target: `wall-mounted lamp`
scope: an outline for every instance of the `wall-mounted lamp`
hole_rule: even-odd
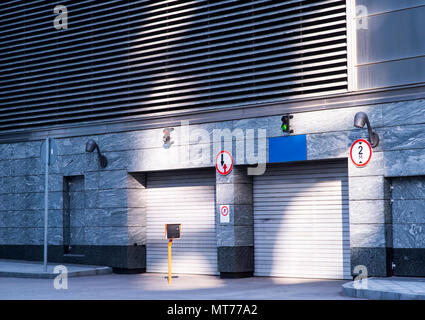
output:
[[[86,152],[93,152],[96,148],[98,154],[100,165],[103,169],[104,168],[107,166],[107,158],[103,155],[101,153],[99,148],[97,144],[94,140],[89,140],[86,144]]]
[[[379,135],[375,132],[373,132],[367,114],[364,112],[359,112],[355,114],[354,122],[354,126],[358,128],[363,128],[366,122],[367,126],[369,135],[369,140],[373,148],[378,146],[379,142]]]

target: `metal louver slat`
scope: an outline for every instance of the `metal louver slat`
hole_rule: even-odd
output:
[[[232,33],[230,31],[235,30],[243,28],[239,27],[227,27],[217,31],[216,33],[221,33],[226,32],[226,34],[218,37],[210,37],[215,33],[211,31],[200,33],[195,33],[189,36],[185,36],[186,42],[180,43],[172,38],[168,32],[166,40],[156,41],[152,38],[144,39],[137,33],[139,37],[138,41],[142,40],[149,41],[149,46],[155,48],[149,48],[143,51],[139,50],[135,53],[139,54],[141,53],[156,52],[161,50],[167,50],[178,47],[191,47],[192,51],[194,46],[199,47],[199,44],[206,43],[210,48],[217,47],[230,43],[223,40],[230,39],[233,44],[234,39],[246,34],[246,32]],[[319,18],[312,18],[301,22],[280,24],[260,28],[260,25],[271,22],[266,20],[262,23],[256,23],[252,25],[257,27],[256,32],[268,31],[267,37],[263,36],[250,38],[249,40],[262,41],[268,37],[289,35],[294,34],[299,34],[291,37],[286,37],[284,41],[295,40],[301,38],[313,37],[318,35],[323,36],[328,33],[346,32],[346,27],[341,25],[341,21],[335,21],[327,23],[305,27],[292,28],[286,31],[278,31],[276,34],[270,31],[293,25],[300,25],[309,22],[308,20],[317,22]],[[85,44],[64,46],[66,42],[61,39],[61,49],[66,52],[58,54],[56,47],[46,51],[46,46],[35,46],[31,48],[37,51],[33,54],[28,54],[28,48],[14,50],[14,55],[13,59],[26,58],[28,62],[33,62],[39,65],[46,65],[49,63],[41,61],[51,58],[65,57],[62,60],[56,59],[56,61],[61,62],[69,61],[69,54],[65,51],[71,48],[75,50],[82,46],[81,55],[85,52],[90,53],[92,49],[84,49]],[[120,38],[109,37],[101,41],[92,41],[92,45],[96,45],[96,49],[103,49],[96,55],[102,55],[104,51],[115,46],[111,41],[122,41],[124,45],[131,45],[134,41],[126,40],[133,35],[126,34],[124,37]],[[344,12],[337,15],[332,15],[321,17],[331,19],[334,17],[340,17],[345,16]],[[326,27],[330,27],[329,31],[322,31],[318,34],[312,32],[316,29],[322,29]],[[15,70],[20,69],[11,62],[8,64],[0,64],[5,66],[10,65],[15,67],[6,70]],[[189,39],[202,37],[208,35],[207,40],[199,40],[189,41]],[[131,49],[143,48],[145,44],[133,45],[132,44]],[[21,51],[25,53],[22,55],[16,54]],[[248,25],[243,25],[244,28],[250,27],[249,23]],[[42,56],[38,49],[42,49]],[[46,55],[52,51],[53,55]],[[38,58],[30,58],[38,55]],[[241,39],[242,42],[248,39]],[[107,43],[102,46],[102,42]],[[217,43],[212,44],[213,40]],[[57,43],[53,43],[53,48],[56,44]],[[84,39],[78,39],[79,42]],[[8,56],[11,53],[7,52]],[[163,46],[159,45],[166,44]]]
[[[5,28],[0,33],[0,133],[74,124],[114,121],[131,118],[225,109],[241,106],[282,101],[282,100],[340,93],[347,90],[346,18],[345,0],[291,0],[275,2],[270,0],[230,1],[131,1],[127,0],[70,2],[66,4],[70,13],[69,27],[66,31],[53,29],[52,17],[53,6],[37,1],[18,1],[12,6],[0,4],[0,17]],[[19,18],[28,11],[23,22]]]
[[[270,41],[260,44],[268,47],[257,50],[252,50],[248,53],[239,53],[227,54],[236,50],[230,48],[213,51],[209,51],[207,56],[214,54],[226,54],[222,56],[220,60],[216,61],[213,66],[210,58],[199,59],[204,55],[194,54],[190,54],[170,60],[176,64],[171,64],[168,58],[164,58],[161,62],[166,62],[167,66],[166,70],[171,70],[175,68],[184,67],[186,72],[205,70],[208,66],[208,61],[214,69],[221,67],[227,72],[229,66],[235,63],[234,59],[238,58],[237,63],[247,62],[252,63],[256,61],[261,61],[296,55],[305,56],[300,48],[312,49],[316,50],[328,50],[329,43],[338,45],[339,48],[344,47],[345,50],[347,45],[343,42],[346,36],[335,36],[326,38],[326,42],[322,40],[306,40],[298,44],[282,45],[276,46],[277,43],[283,41]],[[86,71],[88,67],[70,68],[65,72],[59,74],[66,79],[98,74],[116,72],[121,71],[122,73],[128,70],[128,66],[113,68],[107,68],[121,63],[112,63],[97,65],[103,69],[86,72],[76,72],[79,71]],[[143,67],[142,72],[155,72],[154,77],[157,72],[162,72],[164,68],[154,59],[161,57],[158,55],[152,55],[139,59],[129,59],[128,62],[132,62],[136,72],[140,74],[139,68]],[[51,73],[46,73],[36,74],[30,77],[17,78],[16,81],[49,77],[42,82],[51,81],[58,76],[58,71],[53,67],[37,69],[43,71],[51,70]],[[202,65],[196,69],[186,69],[192,65]],[[236,49],[250,49],[252,45],[239,47]],[[75,63],[62,65],[63,68],[77,65]],[[33,82],[26,82],[20,85],[39,83],[41,80]],[[340,51],[334,50],[333,54],[340,54]],[[288,59],[284,59],[281,64],[286,64]],[[25,75],[25,72],[20,72],[15,75]],[[187,49],[178,54],[190,52]],[[11,85],[0,87],[3,88],[13,87]],[[282,52],[278,54],[270,54],[274,52]],[[82,61],[78,66],[85,65]],[[246,56],[250,59],[240,59]],[[67,72],[73,73],[70,75],[66,75]],[[12,70],[4,69],[4,72]],[[147,59],[147,63],[142,61]],[[199,58],[194,60],[191,58]],[[223,60],[230,62],[222,62]]]
[[[79,110],[74,111],[58,113],[59,112],[50,112],[44,115],[41,115],[37,118],[50,118],[53,116],[57,116],[69,114],[73,115],[78,113],[80,114],[86,111]],[[290,90],[291,94],[292,93],[299,90],[303,90],[303,91],[319,89],[326,88],[326,85],[321,84],[318,85],[300,88],[295,88]],[[156,107],[148,107],[150,108],[145,107],[142,109],[135,109],[135,111],[150,111],[155,110],[162,109],[161,105]],[[237,97],[247,99],[252,98],[260,94],[253,95],[255,94],[248,94],[244,95],[241,95]],[[102,112],[108,109],[115,109],[115,106],[107,107],[102,106],[100,112]],[[178,107],[183,105],[186,103],[176,104],[169,105],[170,108],[171,106]],[[221,98],[219,99],[215,99],[214,102],[228,100],[227,98]],[[344,81],[338,83],[341,87],[346,85],[348,83]],[[9,120],[4,120],[4,122],[9,122],[17,119],[7,119]],[[282,94],[282,91],[275,91],[274,94]],[[190,96],[187,98],[195,99],[197,96]],[[98,113],[99,116],[104,115],[109,115],[104,113]],[[110,116],[118,113],[114,112],[109,114]],[[17,125],[24,125],[27,123],[20,123]],[[25,120],[25,116],[21,119]],[[128,110],[123,112],[128,113]],[[135,105],[136,107],[141,103]],[[266,93],[260,93],[265,95]],[[269,92],[266,94],[271,94]],[[103,103],[98,103],[101,105]],[[208,103],[209,101],[205,101]]]
[[[280,85],[290,85],[305,82],[311,82],[307,77],[319,74],[323,77],[315,77],[316,82],[317,81],[341,78],[341,74],[333,74],[329,76],[324,75],[337,71],[346,70],[340,66],[340,67],[328,68],[306,72],[301,72],[283,75],[267,76],[269,72],[276,74],[280,72],[288,70],[288,68],[275,69],[264,73],[261,81],[254,79],[250,75],[221,77],[216,81],[239,79],[238,85],[246,85],[254,83],[258,84],[257,88],[261,89],[260,83],[275,80],[281,80]],[[215,89],[226,88],[230,85],[228,83],[205,86],[201,85],[209,82],[203,80],[189,83],[184,82],[168,85],[158,86],[157,89],[168,89],[171,91],[165,92],[151,93],[147,96],[138,95],[133,97],[139,101],[145,97],[150,98],[157,97],[158,100],[161,96],[166,96],[168,101],[172,101],[173,95],[179,95],[178,99],[182,99],[181,94],[192,92],[195,85],[200,92]],[[40,101],[56,100],[52,103],[44,102],[43,106],[56,103],[80,101],[82,99],[74,99],[70,98],[65,100],[63,99],[65,95],[54,95],[49,97],[37,98],[34,97],[31,101],[36,103],[27,104],[25,108],[27,110],[33,106],[38,108]],[[77,93],[71,94],[71,96],[78,95],[83,95],[88,93],[92,93],[92,99],[101,98],[105,98],[105,94],[95,95],[96,91],[101,92],[103,90],[91,90],[86,92],[82,91]],[[130,92],[132,93],[142,94],[149,91],[149,88],[134,90]],[[303,76],[308,79],[293,81],[286,79],[298,76]],[[128,89],[124,94],[130,93],[129,89],[132,87],[140,86],[140,84],[124,86],[120,89]],[[122,92],[114,93],[111,92],[106,96],[110,98],[122,95]],[[4,111],[12,109],[17,109],[20,107],[5,108],[10,103],[4,102],[2,106],[5,106]],[[201,99],[202,95],[198,94],[197,98]],[[108,102],[103,99],[100,103]],[[44,111],[42,109],[37,108],[37,111]],[[181,85],[185,89],[179,89]],[[109,87],[109,91],[115,88]],[[27,100],[22,100],[18,102],[24,102]],[[267,87],[273,87],[273,84]],[[252,79],[246,80],[247,77]],[[13,104],[17,104],[14,100]],[[252,75],[255,76],[254,72]]]
[[[229,10],[238,9],[236,14],[243,13],[254,13],[258,10],[253,6],[263,3],[270,3],[260,9],[277,9],[282,6],[299,3],[301,0],[287,0],[283,2],[275,2],[267,0],[247,1],[234,5],[236,1],[232,0],[223,1],[184,1],[176,5],[169,5],[160,3],[159,1],[153,4],[159,5],[160,8],[155,10],[149,5],[147,0],[137,1],[132,0],[132,4],[131,17],[143,19],[144,25],[152,29],[153,26],[163,23],[161,19],[167,19],[167,23],[172,23],[171,29],[175,26],[177,21],[186,20],[189,18],[192,20],[197,20],[201,17],[207,16],[208,20],[218,13],[226,12],[226,19],[235,13],[228,13]],[[97,10],[97,17],[104,19],[113,16],[117,16],[117,9],[122,8],[125,12],[126,1],[113,1],[100,4],[100,6],[109,5],[106,9],[97,8],[99,5],[94,5],[95,1],[91,1],[90,9]],[[74,8],[71,3],[68,7],[73,9],[80,17],[79,22],[85,22],[84,26],[93,26],[91,12],[87,13],[81,12],[81,6]],[[300,4],[295,9],[305,9],[335,2],[341,2],[338,0],[321,0],[312,4]],[[19,19],[14,23],[20,26],[17,28],[10,28],[9,31],[14,31],[28,27],[32,27],[32,32],[40,32],[41,30],[33,28],[37,26],[46,26],[43,22],[36,24],[32,23],[25,26],[19,23]],[[192,4],[196,4],[195,8],[187,8],[179,9],[179,7],[186,7]],[[289,9],[285,9],[284,12],[295,11],[290,6]],[[136,13],[134,12],[141,7],[148,10],[143,10]],[[111,9],[116,9],[111,13],[102,13],[106,11],[111,11]],[[89,4],[90,0],[79,4]],[[223,4],[228,4],[230,5],[222,8]],[[110,18],[111,23],[115,21],[114,18]],[[113,5],[120,2],[125,4]],[[15,24],[9,23],[10,27]],[[160,12],[165,10],[165,14]],[[246,7],[250,9],[243,10]],[[6,37],[12,37],[10,36],[6,34]],[[127,11],[130,10],[128,6]]]
[[[259,22],[233,26],[232,23],[242,23],[241,19],[236,19],[233,21],[227,17],[230,20],[220,24],[220,29],[214,31],[208,30],[200,33],[198,28],[192,29],[192,33],[185,36],[186,40],[207,35],[209,41],[217,40],[217,37],[213,37],[213,35],[224,31],[227,33],[219,38],[223,39],[224,38],[236,37],[240,34],[229,34],[230,31],[255,26],[258,33],[264,30],[260,27],[263,25],[275,21],[276,25],[269,26],[268,30],[285,26],[289,24],[296,25],[300,25],[313,19],[305,19],[298,21],[282,24],[283,21],[290,21],[302,15],[297,14],[295,15],[290,15],[283,18],[269,20],[265,19],[264,15],[250,17],[251,22],[253,18],[258,19],[262,18],[263,20]],[[155,50],[162,47],[158,46],[161,44],[169,45],[171,43],[175,42],[179,45],[179,39],[182,35],[178,34],[177,40],[172,37],[173,32],[166,32],[167,36],[166,39],[161,39],[165,36],[156,34],[155,30],[149,30],[148,36],[142,36],[143,32],[132,33],[126,32],[125,37],[109,37],[106,39],[95,41],[93,36],[90,36],[93,45],[97,45],[102,42],[106,42],[110,40],[119,40],[126,44],[130,42],[128,38],[136,36],[138,37],[137,42],[149,41],[149,45],[156,45]],[[31,54],[27,52],[27,48],[15,51],[15,58],[19,58],[18,52],[24,51],[27,58],[33,55],[39,54],[39,52],[35,52]],[[313,16],[320,14],[329,14],[327,10],[318,10],[316,11],[309,12],[309,16],[315,17]],[[62,49],[77,48],[84,45],[82,44],[78,45],[75,47],[70,46],[68,47],[64,45],[67,43],[66,39],[61,39]],[[47,50],[43,50],[43,60],[48,52],[55,52],[55,48]],[[300,31],[295,28],[285,32],[289,33],[294,33]],[[32,49],[41,49],[47,46],[32,46]],[[284,13],[288,10],[281,10],[283,11],[272,12],[274,17],[277,13]],[[345,16],[344,12],[332,16]],[[214,27],[214,24],[208,24],[209,29]],[[301,30],[304,32],[308,30],[308,28]],[[189,42],[184,44],[185,45],[194,43]],[[84,40],[84,38],[79,38],[78,40]],[[319,18],[315,18],[316,22]],[[59,55],[67,55],[63,53]],[[113,44],[108,45],[113,47]],[[139,46],[145,46],[143,44]],[[133,46],[137,48],[138,46]]]
[[[175,86],[180,84],[182,80],[196,80],[196,83],[206,83],[210,81],[204,77],[210,75],[221,75],[220,80],[226,79],[237,78],[240,74],[244,76],[253,76],[258,73],[254,70],[248,70],[244,67],[227,68],[226,73],[231,75],[226,77],[223,73],[218,71],[210,72],[201,68],[185,69],[192,72],[190,75],[184,76],[164,78],[169,73],[156,73],[159,78],[156,82],[158,84],[166,83]],[[127,80],[134,82],[131,84],[122,85],[119,81],[108,80],[115,77],[110,75],[96,78],[92,80],[106,80],[98,84],[94,82],[93,86],[93,90],[85,91],[75,91],[75,89],[82,90],[86,90],[85,86],[79,86],[66,90],[64,89],[59,97],[64,97],[66,92],[71,96],[84,94],[87,92],[93,92],[103,91],[104,86],[108,86],[109,90],[129,88],[147,85],[151,82],[142,81],[146,79],[137,73]],[[39,85],[31,87],[31,91],[36,90],[38,92],[28,92],[29,90],[25,88],[20,88],[12,90],[8,90],[7,99],[21,98],[27,95],[37,96],[41,96],[45,99],[50,99],[57,96],[52,96],[46,97],[46,93],[56,94],[56,89],[47,88]],[[303,64],[299,68],[311,68],[323,66],[323,72],[342,70],[346,70],[345,65],[334,67],[331,65],[346,63],[346,59],[332,59],[318,63]],[[270,70],[264,70],[261,74],[268,74],[286,71],[297,68],[295,67],[280,67],[278,61],[271,63],[258,63],[256,67],[261,68],[273,65],[277,66]],[[306,54],[316,52],[317,49],[307,49],[300,51],[295,52]],[[80,82],[78,81],[69,81],[61,85],[66,85]],[[335,46],[323,47],[322,50],[334,49]],[[25,91],[19,95],[10,95],[21,91]],[[338,54],[344,55],[346,51],[342,51]],[[321,72],[321,70],[315,70],[314,72]],[[39,89],[46,89],[48,90],[42,91]],[[40,84],[38,81],[33,84]],[[195,71],[202,71],[200,72],[192,73]],[[175,81],[175,84],[170,84]],[[203,78],[202,80],[196,78]],[[38,99],[31,99],[33,101]],[[119,85],[114,87],[113,85]]]
[[[212,23],[207,18],[196,22],[200,25],[191,30],[207,30],[211,28],[228,25],[230,29],[234,29],[241,28],[241,26],[233,26],[233,22],[238,22],[240,23],[244,21],[243,27],[253,27],[269,23],[280,22],[282,18],[281,17],[273,18],[266,18],[271,15],[275,16],[277,12],[266,12],[255,16],[255,18],[260,20],[257,22],[252,22],[252,16],[239,18],[235,21],[228,15],[225,25],[223,22],[217,23]],[[184,31],[185,22],[181,24],[173,25],[173,32],[169,26],[153,29],[144,24],[145,31],[134,32],[134,29],[130,28],[124,28],[125,23],[120,30],[120,33],[125,33],[127,38],[130,35],[136,35],[141,37],[144,34],[154,34],[158,38],[162,37],[161,32],[166,32],[168,37],[175,35],[180,36]],[[84,30],[76,35],[79,35],[78,40],[87,40],[99,38],[101,39],[107,37],[111,40],[117,40],[122,38],[122,36],[116,36],[117,32],[115,31],[108,32],[108,27],[96,29],[106,31],[99,34],[87,35]],[[301,21],[292,21],[280,25],[284,26],[299,25],[304,23],[329,19],[338,18],[345,15],[345,13],[341,13],[331,14],[327,13],[318,17],[306,18]],[[44,43],[52,42],[52,39],[44,38],[37,40],[32,39],[34,41],[27,42],[26,45],[35,44],[42,49],[46,44]],[[61,42],[65,44],[76,42],[78,43],[77,39],[65,35],[61,37]],[[9,46],[3,46],[3,49],[9,49],[25,45],[15,39],[10,41],[4,41],[4,44],[11,42],[16,42],[16,44]],[[337,20],[332,23],[334,24],[340,23],[342,22]],[[16,52],[24,51],[25,47],[21,50],[16,50]],[[209,22],[205,24],[199,24],[202,22]],[[240,12],[236,13],[240,15]],[[39,38],[41,35],[37,35]]]

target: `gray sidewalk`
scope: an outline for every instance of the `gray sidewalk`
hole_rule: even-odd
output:
[[[48,264],[47,271],[48,272],[44,272],[43,267],[43,263],[41,262],[18,261],[14,260],[4,260],[0,259],[0,277],[34,278],[54,278],[59,274],[54,272],[54,268],[59,265],[64,265],[57,263]],[[87,276],[101,274],[107,274],[112,272],[111,268],[108,267],[96,266],[79,265],[65,264],[68,273],[68,277]]]
[[[0,300],[16,299],[67,300],[170,300],[286,300],[303,300],[307,299],[320,300],[351,300],[356,299],[342,295],[342,284],[346,282],[342,280],[331,280],[259,277],[236,279],[222,279],[218,276],[190,275],[178,274],[178,278],[173,278],[172,284],[167,283],[166,274],[145,273],[141,274],[111,274],[87,277],[76,277],[68,279],[68,290],[55,290],[53,281],[48,279],[0,278]]]
[[[380,300],[425,300],[425,278],[410,278],[393,277],[389,278],[367,278],[367,285],[361,286],[360,282],[356,282],[356,286],[354,281],[346,283],[342,286],[344,295],[352,297]]]

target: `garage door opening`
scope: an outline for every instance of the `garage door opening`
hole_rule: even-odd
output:
[[[348,178],[347,160],[342,161],[313,162],[273,165],[268,165],[266,174],[254,177],[254,230],[255,252],[255,276],[262,276],[341,279],[351,279],[350,266]]]
[[[167,262],[168,242],[165,238],[165,224],[181,224],[181,239],[173,241],[173,256],[172,265],[173,273],[182,274],[209,274],[214,275],[218,274],[217,267],[217,252],[215,222],[215,171],[211,168],[205,169],[153,172],[147,174],[146,188],[147,210],[147,272],[167,273]]]

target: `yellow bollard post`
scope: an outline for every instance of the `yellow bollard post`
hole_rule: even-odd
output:
[[[170,238],[168,245],[168,283],[171,284],[172,274],[172,264],[171,266],[172,260],[172,241]]]

